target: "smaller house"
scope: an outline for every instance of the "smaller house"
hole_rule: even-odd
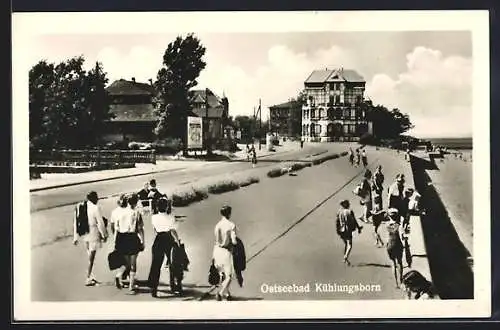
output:
[[[227,122],[229,115],[229,105],[228,100],[225,96],[221,97],[218,96],[208,88],[201,90],[191,90],[190,95],[192,107],[192,113],[202,118],[204,130],[205,140],[210,138],[211,144],[214,145],[231,133],[226,131]]]
[[[109,142],[131,141],[146,142],[152,142],[155,138],[154,133],[154,129],[157,119],[154,113],[154,108],[152,104],[152,99],[155,93],[151,79],[149,84],[145,83],[136,82],[135,77],[130,80],[120,79],[113,82],[107,89],[112,101],[110,110],[114,117],[106,123],[106,134],[103,138]]]

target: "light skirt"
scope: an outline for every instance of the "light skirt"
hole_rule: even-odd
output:
[[[228,249],[222,248],[218,246],[214,246],[213,253],[214,264],[218,271],[225,274],[227,276],[234,276],[234,271],[233,258],[232,254]]]

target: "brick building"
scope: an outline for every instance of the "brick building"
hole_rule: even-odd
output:
[[[269,120],[270,132],[279,134],[280,136],[293,137],[299,137],[301,134],[301,120],[302,106],[301,102],[292,100],[285,103],[280,104],[269,107],[270,115]]]

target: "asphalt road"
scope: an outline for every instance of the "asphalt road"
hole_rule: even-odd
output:
[[[343,244],[334,232],[334,216],[342,199],[349,198],[357,215],[361,214],[361,208],[352,191],[364,170],[349,166],[345,156],[298,172],[297,176],[285,176],[273,179],[265,178],[260,183],[229,193],[213,195],[208,199],[184,208],[176,208],[175,213],[184,217],[179,230],[191,260],[190,269],[184,280],[186,293],[184,297],[172,297],[165,293],[166,286],[160,287],[160,295],[169,300],[198,300],[208,291],[207,276],[213,243],[213,227],[220,217],[219,210],[223,203],[229,203],[233,208],[233,219],[246,246],[248,262],[243,289],[233,283],[233,294],[238,300],[323,299],[402,299],[402,292],[394,287],[394,281],[385,249],[375,247],[371,226],[366,224],[362,233],[354,237],[354,247],[351,257],[352,267],[346,267],[342,262]],[[73,247],[70,239],[65,238],[52,243],[31,249],[32,279],[31,283],[32,301],[70,301],[101,300],[146,301],[152,299],[145,288],[137,296],[128,296],[113,286],[113,276],[107,268],[106,258],[110,243],[97,254],[95,274],[103,283],[98,287],[87,288],[83,286],[86,264],[86,254],[82,246]],[[375,151],[369,147],[368,154],[372,169],[380,163],[383,167],[388,185],[398,172],[410,173],[409,164],[403,161],[403,156],[390,151]],[[316,283],[328,283],[340,285],[360,284],[372,287],[368,292],[334,293],[315,292]],[[146,250],[138,257],[138,279],[147,279],[153,235],[150,223],[146,221]],[[262,292],[263,285],[284,285],[310,283],[311,292],[300,294],[274,294]],[[52,216],[65,217],[64,207],[55,209]],[[106,202],[105,208],[109,212],[113,204]],[[164,283],[168,277],[166,270],[162,276]]]
[[[207,162],[207,165],[199,168],[184,168],[175,169],[150,175],[144,175],[99,182],[88,183],[65,187],[34,192],[30,194],[31,204],[31,213],[35,212],[77,203],[91,190],[97,191],[101,198],[110,196],[114,196],[120,193],[135,191],[139,191],[150,178],[154,177],[160,189],[163,187],[181,183],[185,184],[208,176],[241,171],[251,169],[251,165],[247,162],[243,161],[234,161],[232,162]],[[326,149],[325,147],[317,146],[312,146],[300,150],[284,152],[259,159],[256,167],[267,167],[273,165],[277,162],[288,160],[295,160],[315,153]]]

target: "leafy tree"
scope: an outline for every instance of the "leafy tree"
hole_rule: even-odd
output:
[[[83,68],[84,58],[79,56],[60,63],[56,65],[45,61],[40,61],[29,72],[29,82],[30,104],[29,108],[30,124],[30,141],[32,146],[40,149],[69,147],[73,148],[94,145],[102,133],[102,123],[110,117],[109,108],[109,100],[105,87],[107,81],[101,65],[97,63],[95,68],[88,73]]]
[[[399,137],[399,135],[414,127],[410,120],[408,114],[401,113],[399,109],[388,110],[384,105],[377,105],[375,107],[371,101],[366,101],[361,105],[366,112],[367,119],[373,122],[373,134],[376,138],[383,139],[393,139]]]
[[[197,79],[200,73],[206,66],[206,63],[202,60],[206,50],[201,44],[200,40],[192,34],[188,34],[185,38],[179,36],[172,42],[168,44],[163,56],[163,67],[158,71],[157,78],[154,84],[157,94],[153,100],[156,114],[159,118],[155,129],[155,133],[160,140],[168,136],[181,139],[186,149],[186,143],[187,117],[191,108],[189,96],[189,90],[197,85]]]

